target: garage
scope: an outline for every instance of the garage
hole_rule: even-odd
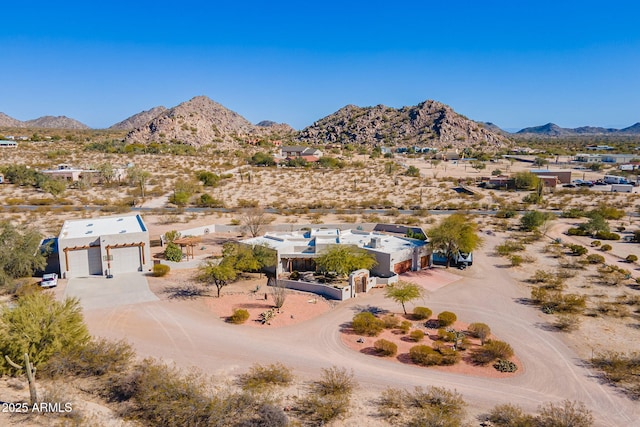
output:
[[[109,250],[111,257],[111,268],[110,273],[114,275],[121,273],[136,272],[142,270],[143,264],[142,266],[141,248],[137,246],[131,247],[114,247]]]
[[[92,275],[102,275],[102,269],[101,252],[99,246],[95,246],[93,247],[67,248],[63,251],[66,256],[64,263],[68,271],[72,274],[67,274],[67,277],[86,277]]]
[[[65,221],[58,239],[60,266],[60,275],[67,278],[78,277],[87,277],[97,275],[128,273],[145,271],[151,268],[149,264],[150,256],[149,234],[139,214],[130,216],[108,217]]]
[[[412,267],[412,260],[404,260],[406,261],[399,262],[394,265],[394,272],[397,274],[401,274],[405,272],[410,271]]]

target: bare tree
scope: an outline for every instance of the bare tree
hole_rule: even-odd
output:
[[[272,222],[275,219],[265,213],[264,209],[257,207],[245,209],[241,211],[240,221],[243,232],[248,232],[253,238],[261,234],[265,226]]]
[[[280,282],[276,280],[272,281],[271,292],[274,302],[275,307],[279,309],[283,306],[287,296],[288,292],[287,288]]]

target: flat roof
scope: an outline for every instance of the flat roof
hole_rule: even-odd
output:
[[[131,215],[127,216],[123,216],[75,220],[69,220],[65,221],[61,230],[59,237],[60,239],[67,238],[75,238],[108,235],[125,234],[129,233],[146,232],[147,230],[140,215]]]
[[[242,240],[242,243],[253,245],[263,245],[287,254],[295,254],[310,253],[302,250],[310,247],[319,245],[338,244],[354,245],[371,251],[385,253],[392,253],[397,251],[426,245],[426,242],[387,234],[354,230],[322,229],[313,229],[309,231],[274,233],[268,233],[263,236]],[[371,243],[372,238],[379,238],[378,247],[372,248]]]

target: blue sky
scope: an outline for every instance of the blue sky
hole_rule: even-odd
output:
[[[0,28],[0,112],[23,121],[45,115],[67,115],[95,128],[107,127],[138,112],[160,105],[171,107],[198,95],[205,95],[253,121],[271,120],[302,128],[348,104],[400,107],[435,98],[474,120],[492,122],[511,130],[552,122],[567,128],[585,125],[624,127],[640,121],[640,6],[633,2],[549,1],[524,2],[504,1],[354,1],[292,2],[121,1],[104,2],[42,1],[12,2],[2,6],[3,19]]]

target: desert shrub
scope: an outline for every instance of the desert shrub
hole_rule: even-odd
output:
[[[600,353],[590,361],[592,366],[602,372],[605,379],[612,384],[622,389],[631,397],[635,399],[640,398],[640,353],[638,352],[628,354],[616,352],[610,352],[608,353]]]
[[[388,329],[392,329],[397,327],[400,323],[400,319],[397,317],[393,315],[386,315],[381,318],[381,319],[384,325],[384,328]]]
[[[570,294],[564,294],[559,291],[554,291],[550,292],[543,288],[539,287],[534,287],[531,292],[531,299],[533,303],[541,306],[544,313],[551,314],[556,312],[565,313],[579,313],[586,307],[586,295]]]
[[[414,319],[419,320],[423,320],[428,319],[430,318],[432,314],[432,310],[428,309],[430,308],[418,306],[413,309],[413,315]]]
[[[638,261],[638,256],[634,254],[629,254],[625,259],[626,261],[630,263],[634,263]]]
[[[461,354],[455,350],[451,348],[447,347],[440,347],[438,350],[442,357],[440,364],[443,365],[453,365],[458,362],[461,358]]]
[[[572,227],[567,230],[567,234],[571,236],[585,236],[589,234],[587,231],[581,228]]]
[[[384,339],[380,339],[374,342],[374,347],[379,355],[385,356],[389,356],[389,357],[397,355],[397,345],[390,341]]]
[[[135,355],[133,348],[129,344],[124,341],[112,341],[102,338],[98,339],[93,339],[85,345],[79,346],[67,346],[53,356],[39,371],[52,378],[70,376],[70,375],[86,377],[93,376],[101,376],[110,373],[122,371],[126,370],[132,361]]]
[[[602,302],[597,304],[595,308],[595,313],[603,315],[610,317],[621,318],[627,317],[631,315],[629,308],[625,306],[618,303],[608,302]]]
[[[597,240],[595,240],[591,242],[591,246],[593,247],[597,247],[601,246],[601,241]]]
[[[523,262],[524,260],[522,256],[514,254],[514,255],[509,256],[509,259],[511,263],[511,266],[516,267],[520,266]]]
[[[548,271],[544,270],[536,270],[533,276],[529,280],[533,283],[542,283],[550,281],[555,277],[554,274]]]
[[[352,321],[352,328],[356,334],[371,336],[376,336],[384,329],[384,325],[383,321],[371,313],[365,311],[355,315]]]
[[[620,235],[616,233],[607,231],[599,231],[595,234],[595,238],[602,240],[618,240],[620,239]]]
[[[317,394],[322,396],[327,395],[346,396],[350,396],[357,386],[357,383],[354,377],[353,372],[349,371],[345,368],[341,368],[335,366],[328,368],[323,368],[322,371],[321,378],[312,384],[312,391]]]
[[[455,339],[455,335],[456,335],[454,331],[451,331],[444,328],[439,328],[437,332],[439,339],[445,342],[453,342]]]
[[[465,408],[466,404],[459,393],[439,387],[430,386],[426,388],[416,387],[412,392],[389,389],[389,395],[393,392],[402,397],[399,402],[395,401],[396,404],[400,403],[401,407],[408,420],[402,424],[408,427],[431,426],[451,427],[464,425],[466,414]]]
[[[511,254],[512,252],[523,251],[525,250],[525,245],[519,241],[513,240],[507,240],[501,244],[496,246],[496,252],[501,256],[506,256]]]
[[[153,267],[153,271],[152,273],[154,277],[162,277],[166,275],[170,272],[170,266],[163,264],[154,264]]]
[[[249,319],[250,315],[248,311],[245,309],[235,309],[233,313],[229,318],[229,322],[235,324],[241,324],[245,322]]]
[[[412,331],[411,332],[409,335],[410,339],[414,341],[415,342],[419,342],[424,338],[425,334],[422,330],[417,329]]]
[[[441,327],[445,327],[450,325],[454,323],[457,319],[457,317],[453,312],[445,311],[438,314],[437,318]]]
[[[424,366],[440,365],[442,362],[442,355],[437,351],[431,347],[424,345],[416,345],[410,349],[409,355],[413,363]]]
[[[602,264],[605,262],[605,258],[601,255],[597,254],[591,254],[586,257],[587,262],[591,264]]]
[[[251,367],[248,372],[239,376],[238,381],[239,385],[245,390],[259,390],[275,386],[288,386],[294,379],[291,369],[278,362],[276,363],[265,366],[256,364]]]
[[[164,254],[166,260],[176,262],[180,262],[182,259],[183,254],[181,248],[177,245],[173,243],[168,243],[166,248]]]
[[[502,359],[498,359],[493,365],[493,367],[497,370],[501,372],[507,372],[509,373],[514,372],[518,369],[516,364],[508,360]]]
[[[589,427],[593,425],[593,417],[590,410],[581,402],[576,402],[565,400],[560,404],[548,403],[543,405],[539,408],[535,423],[536,427],[556,427],[560,426],[583,427]]]
[[[399,327],[400,331],[404,334],[408,333],[412,326],[412,323],[406,320],[404,321],[402,321]]]
[[[568,314],[562,314],[557,316],[555,321],[553,325],[557,330],[567,332],[573,331],[579,328],[580,323],[580,319],[576,315]]]
[[[602,251],[605,252],[610,251],[612,250],[612,246],[608,244],[605,244],[600,247],[601,252]]]
[[[306,421],[310,425],[323,426],[335,420],[345,417],[349,413],[350,400],[338,395],[316,395],[310,393],[305,396],[296,400],[293,410],[300,418]]]
[[[481,340],[481,344],[484,344],[486,339],[490,336],[491,332],[490,328],[487,324],[483,323],[471,323],[467,329],[472,336]]]
[[[387,388],[381,393],[379,398],[375,402],[376,408],[377,406],[378,415],[386,420],[390,420],[395,419],[407,412],[407,406],[405,394],[400,390],[392,388]]]
[[[578,218],[583,217],[585,216],[585,212],[583,210],[575,208],[571,208],[562,212],[561,217],[566,218]]]
[[[475,363],[481,365],[485,365],[499,358],[503,359],[507,359],[513,355],[513,350],[509,344],[505,342],[496,340],[488,340],[484,345],[471,351],[471,360]]]
[[[521,408],[517,406],[509,404],[502,404],[494,407],[489,413],[487,419],[497,427],[535,427],[535,419],[532,415],[525,414]]]
[[[572,254],[575,255],[580,256],[585,254],[589,251],[588,250],[587,248],[581,245],[575,244],[569,244],[568,247],[570,249]]]

